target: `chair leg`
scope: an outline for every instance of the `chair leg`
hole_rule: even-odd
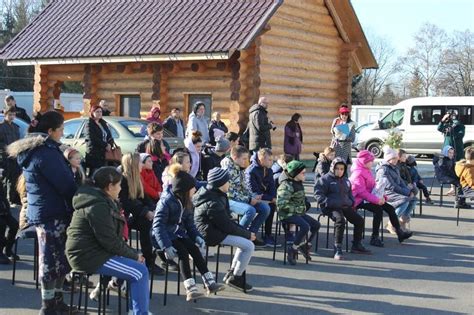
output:
[[[423,199],[422,191],[420,188],[419,195],[419,201],[420,199],[419,208],[419,215],[422,216]]]
[[[180,296],[180,283],[181,277],[179,263],[180,260],[178,258],[178,271],[177,286],[177,296]]]
[[[36,273],[35,286],[38,291],[39,285],[39,249],[38,240],[39,239],[35,238],[34,247],[34,262],[36,262],[36,264],[34,264],[34,269],[35,267]]]
[[[383,229],[384,225],[383,224],[383,215],[382,217],[380,230],[382,243],[384,239],[384,237],[383,232],[384,234]]]
[[[86,278],[85,292],[84,307],[84,314],[87,314],[88,304],[89,293],[88,290],[89,276],[87,273]],[[79,306],[80,308],[80,305]]]
[[[328,217],[327,222],[327,228],[326,243],[326,249],[330,248],[329,247],[329,230],[330,218],[328,215],[327,219]]]
[[[288,232],[284,231],[284,244],[283,249],[284,247],[284,252],[283,261],[284,265],[286,265],[286,261],[287,249],[287,233]],[[281,223],[282,225],[284,224],[282,223]]]
[[[125,282],[126,290],[125,295],[126,293],[126,311],[128,314],[129,310],[129,299],[130,301],[129,292],[130,288],[129,287],[129,283],[127,282]]]
[[[444,187],[443,183],[441,183],[440,198],[440,206],[443,206],[443,185]]]
[[[121,286],[122,286],[120,283],[118,290],[118,314],[121,315]]]
[[[70,297],[70,303],[69,314],[71,315],[72,313],[73,304],[74,294],[74,290],[75,282],[74,284],[75,273],[73,273],[72,276],[71,286]],[[80,305],[79,306],[80,308]]]
[[[102,275],[100,275],[99,280],[99,289],[98,306],[98,314],[100,315],[102,310],[102,299],[106,297],[103,297],[102,294]]]
[[[219,266],[220,252],[220,248],[221,246],[219,245],[221,244],[217,245],[216,262],[216,267],[215,280],[217,284],[218,278]]]
[[[151,301],[152,297],[153,288],[154,276],[154,268],[151,268],[150,283],[149,294],[149,298]]]
[[[278,215],[276,215],[277,219],[276,225],[276,229],[274,235],[274,240],[273,253],[272,260],[275,261],[276,253],[277,234],[278,229],[279,221]],[[286,244],[285,245],[286,247]]]
[[[17,261],[15,257],[17,256],[17,252],[18,242],[19,239],[18,238],[15,240],[14,249],[13,268],[12,271],[12,285],[14,285],[15,284],[16,268]],[[35,269],[34,272],[35,274]],[[34,276],[35,278],[35,275]]]
[[[166,264],[165,271],[165,283],[164,292],[163,305],[166,306],[167,300],[168,282],[169,269],[168,264]],[[178,275],[179,273],[179,264],[178,266]],[[179,286],[179,283],[178,284]]]
[[[345,227],[346,233],[346,252],[350,251],[348,250],[349,246],[348,230],[348,220],[346,220],[346,229]]]
[[[245,269],[242,275],[243,277],[244,287],[244,293],[247,293],[246,288],[246,271]]]
[[[366,215],[366,211],[364,208],[363,212],[364,226],[362,237],[364,240],[365,238],[365,229]]]
[[[316,234],[315,243],[316,241],[315,248],[315,252],[316,254],[318,250],[319,240],[319,229],[318,232]],[[320,218],[322,215],[320,214],[317,219],[318,222],[320,222]]]
[[[73,273],[72,277],[74,278],[76,275],[81,278],[79,278],[79,294],[78,305],[78,309],[80,310],[82,303],[83,285],[83,281],[82,274],[78,274],[74,275]],[[87,299],[87,296],[84,298]],[[73,280],[74,282],[74,279],[72,279]]]

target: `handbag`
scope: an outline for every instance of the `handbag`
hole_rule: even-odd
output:
[[[111,150],[109,151],[106,150],[105,155],[105,160],[108,161],[114,162],[118,162],[120,163],[122,158],[122,154],[121,147],[119,146],[114,142],[111,147]]]

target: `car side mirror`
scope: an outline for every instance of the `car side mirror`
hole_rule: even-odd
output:
[[[377,126],[378,128],[376,129],[383,129],[382,126],[383,128],[383,124],[381,120],[378,120],[377,122]]]

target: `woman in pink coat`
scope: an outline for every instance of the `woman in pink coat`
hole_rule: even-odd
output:
[[[375,158],[373,154],[366,150],[362,150],[357,154],[357,158],[351,169],[350,181],[352,185],[352,191],[355,201],[355,209],[364,209],[373,213],[373,230],[370,244],[379,247],[385,246],[379,237],[379,232],[384,210],[388,215],[391,223],[395,229],[399,242],[402,242],[413,235],[403,231],[400,227],[400,223],[393,207],[386,202],[384,195],[384,183],[380,182],[376,184],[375,179],[371,171]]]

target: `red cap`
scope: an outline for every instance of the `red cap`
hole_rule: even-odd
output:
[[[340,114],[345,113],[350,113],[350,109],[349,108],[344,106],[345,107],[340,107],[339,112]]]

